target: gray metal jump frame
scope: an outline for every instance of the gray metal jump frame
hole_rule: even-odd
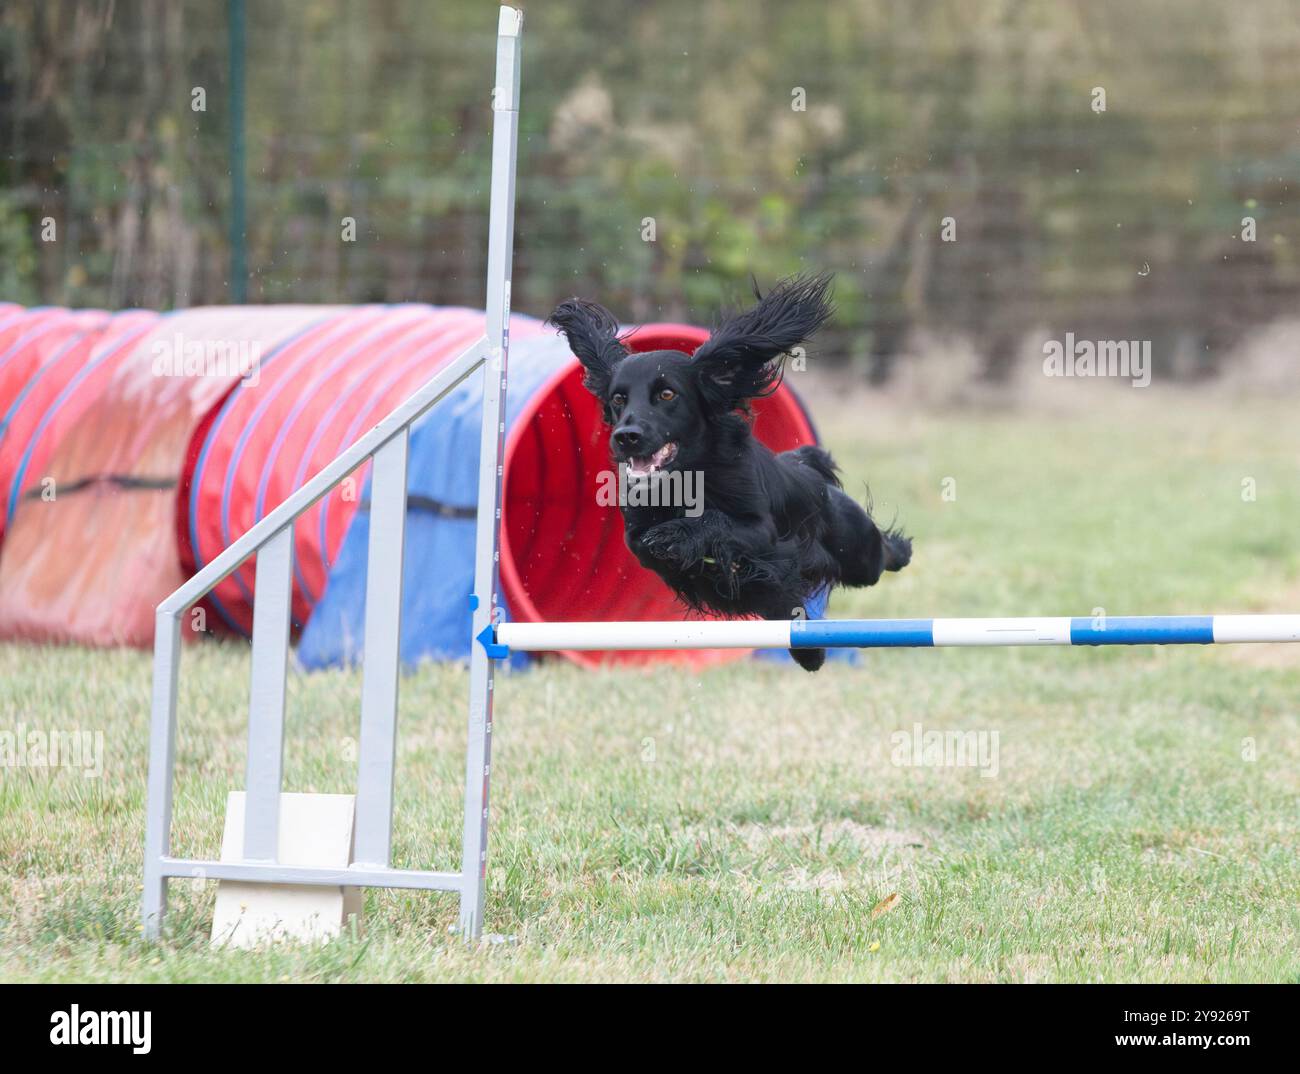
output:
[[[460,892],[459,930],[469,939],[482,930],[492,726],[493,660],[484,645],[474,646],[471,662],[462,864],[459,873],[393,870],[390,858],[408,442],[410,427],[418,418],[482,366],[484,374],[473,621],[474,635],[490,630],[496,605],[517,146],[522,14],[504,5],[499,12],[493,108],[492,172],[484,334],[379,423],[163,601],[157,608],[144,869],[143,920],[146,937],[158,937],[164,922],[169,877],[194,877],[272,884],[378,886]],[[368,558],[354,865],[345,870],[287,866],[277,862],[286,683],[290,638],[294,521],[352,471],[373,456],[372,509]],[[183,613],[252,555],[257,555],[251,666],[244,861],[235,863],[175,858],[170,852],[178,677]]]

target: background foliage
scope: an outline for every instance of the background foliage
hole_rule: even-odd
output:
[[[751,285],[804,266],[837,269],[840,316],[825,352],[883,380],[919,330],[969,339],[987,376],[1004,375],[1027,331],[1153,340],[1156,365],[1184,376],[1216,371],[1242,334],[1293,308],[1299,291],[1300,25],[1294,0],[1157,0],[838,0],[834,3],[533,1],[527,9],[515,307],[541,315],[568,293],[596,294],[629,320],[677,318],[707,323],[719,303],[742,301]],[[424,301],[481,305],[495,5],[484,0],[305,0],[247,6],[247,290],[253,302]],[[162,307],[230,301],[229,8],[218,0],[6,0],[0,21],[0,297],[30,303]],[[1245,215],[1258,220],[1258,241],[1240,241]],[[942,217],[956,219],[957,242],[940,241]],[[339,240],[343,217],[357,220],[357,242]],[[42,218],[58,222],[58,242],[41,242]],[[207,111],[191,110],[193,88],[205,88]],[[1095,86],[1107,92],[1105,113],[1090,108]],[[656,242],[642,241],[645,218],[655,220]],[[806,111],[791,107],[797,87],[806,92]]]

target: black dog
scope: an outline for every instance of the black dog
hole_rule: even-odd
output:
[[[626,543],[642,565],[658,574],[692,610],[736,616],[788,619],[797,617],[810,596],[833,585],[871,586],[885,570],[899,570],[910,561],[910,541],[899,532],[878,529],[866,511],[842,491],[830,454],[812,445],[775,455],[751,434],[748,402],[773,392],[781,381],[785,356],[831,318],[830,275],[783,280],[750,310],[725,321],[692,356],[672,350],[630,354],[618,337],[618,321],[602,306],[576,297],[561,304],[550,317],[585,369],[584,385],[603,403],[614,458],[633,476],[653,480],[674,470],[703,473],[703,511],[691,518],[684,506],[623,506]],[[806,670],[816,671],[825,660],[824,649],[791,650],[791,654]]]

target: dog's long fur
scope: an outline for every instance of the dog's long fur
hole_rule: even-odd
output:
[[[725,320],[692,357],[674,350],[631,354],[618,336],[618,320],[599,304],[574,297],[558,306],[549,319],[565,336],[584,369],[584,384],[603,405],[614,458],[654,477],[655,470],[695,470],[703,473],[703,512],[690,518],[683,506],[623,507],[626,542],[641,564],[659,575],[692,610],[773,619],[798,618],[810,596],[836,585],[870,586],[887,570],[898,571],[910,561],[911,544],[901,532],[878,528],[866,511],[843,492],[831,455],[812,445],[775,455],[752,435],[748,402],[774,391],[781,381],[785,356],[831,318],[830,275],[784,279],[748,310]],[[825,650],[800,649],[790,653],[809,672],[824,663]]]

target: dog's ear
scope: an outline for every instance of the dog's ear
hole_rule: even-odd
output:
[[[618,337],[618,322],[612,313],[597,303],[578,298],[573,298],[559,304],[547,321],[566,336],[571,350],[584,368],[584,386],[602,402],[606,401],[613,371],[616,365],[626,357],[628,352]]]
[[[701,387],[709,403],[724,413],[745,405],[746,401],[772,393],[782,380],[785,355],[809,337],[834,315],[830,294],[833,276],[827,272],[812,276],[794,276],[781,281],[751,309],[725,320],[697,350],[694,357],[700,376]]]

